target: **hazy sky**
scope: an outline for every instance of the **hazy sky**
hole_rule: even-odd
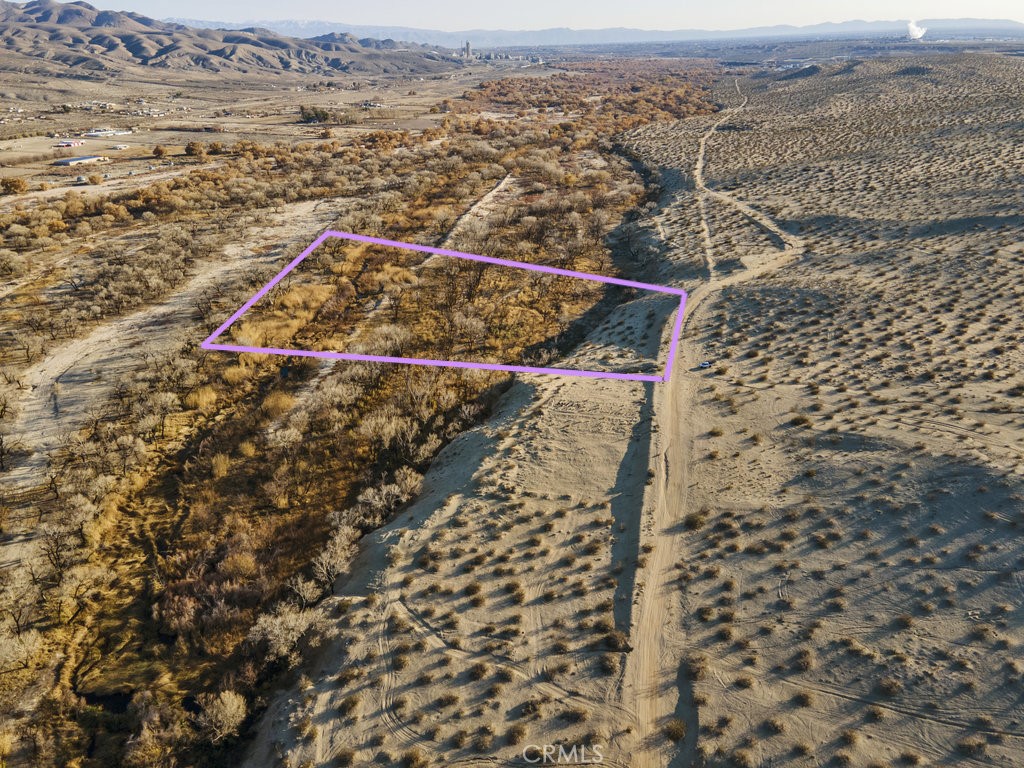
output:
[[[513,0],[359,0],[189,0],[92,0],[92,4],[102,8],[137,11],[156,18],[179,17],[235,22],[258,19],[307,19],[378,25],[408,26],[452,31],[471,28],[534,29],[563,26],[580,29],[618,26],[649,29],[677,29],[684,28],[731,29],[774,24],[805,24],[856,19],[875,20],[939,18],[1000,18],[1024,21],[1024,5],[1018,0],[856,0],[784,0],[775,3],[764,0]]]

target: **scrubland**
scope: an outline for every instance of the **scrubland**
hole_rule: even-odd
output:
[[[720,114],[638,128],[620,138],[623,150],[646,164],[662,194],[629,240],[643,245],[646,277],[676,282],[691,290],[681,362],[668,386],[570,381],[516,382],[484,426],[457,439],[427,472],[421,497],[365,543],[355,570],[325,607],[335,632],[305,679],[273,703],[249,765],[524,763],[523,744],[602,745],[606,763],[618,765],[1014,765],[1022,756],[1019,577],[1022,484],[1019,345],[1020,201],[1012,170],[1019,158],[1019,61],[966,56],[917,62],[875,61],[824,67],[817,76],[724,77],[716,91]],[[580,361],[611,337],[616,320],[667,331],[670,312],[639,301],[625,303],[567,359]]]
[[[672,561],[660,581],[673,612],[662,642],[678,653],[679,700],[694,712],[695,756],[710,765],[925,765],[1014,764],[1022,758],[1019,647],[1023,640],[1019,599],[1022,450],[1020,340],[1021,200],[1013,169],[1019,165],[1020,62],[967,56],[921,60],[855,62],[806,78],[768,77],[722,82],[716,98],[731,106],[706,144],[703,174],[708,190],[693,196],[694,175],[682,167],[673,199],[656,217],[670,238],[678,222],[707,221],[712,233],[701,266],[679,260],[712,275],[686,325],[688,360],[710,359],[710,371],[683,375],[656,400],[654,419],[667,452],[674,442],[686,463],[682,478],[660,473]],[[632,138],[652,164],[700,144],[701,121],[639,129]],[[746,206],[767,220],[758,232],[727,224]],[[778,227],[790,241],[767,247],[776,235],[765,223]],[[684,439],[670,436],[662,415]]]
[[[959,55],[833,63],[807,71],[718,73],[709,102],[710,72],[651,62],[601,63],[561,76],[489,83],[443,104],[444,123],[421,133],[379,132],[295,145],[229,144],[217,165],[114,200],[56,200],[10,214],[4,313],[5,453],[4,535],[6,688],[19,695],[21,738],[10,740],[17,759],[45,764],[320,766],[524,764],[524,745],[601,746],[605,763],[618,766],[1015,765],[1022,757],[1020,581],[1024,429],[1021,420],[1021,66],[1015,57]],[[520,376],[203,353],[196,343],[310,240],[306,226],[319,226],[679,285],[690,291],[680,357],[668,384]],[[663,355],[675,308],[664,298],[519,282],[503,272],[336,243],[317,252],[230,332],[236,341],[632,370]],[[139,334],[126,363],[81,355],[83,340],[112,345],[114,329],[143,328],[159,309],[174,343]],[[229,221],[259,245],[246,249],[220,239]],[[119,280],[148,287],[117,304]]]
[[[614,272],[637,255],[633,219],[649,193],[639,173],[612,149],[611,137],[642,119],[648,76],[602,67],[601,81],[614,90],[601,105],[527,107],[515,118],[487,100],[453,97],[455,112],[424,132],[380,131],[299,143],[210,142],[186,151],[185,173],[112,191],[27,196],[3,212],[3,388],[4,680],[18,727],[10,759],[38,764],[123,765],[235,764],[275,685],[289,681],[337,631],[330,621],[336,582],[350,572],[362,538],[389,520],[421,491],[422,475],[443,445],[487,415],[510,384],[505,375],[362,364],[329,366],[294,359],[204,352],[197,344],[321,229],[331,228],[599,272]],[[387,252],[324,247],[294,283],[285,284],[235,330],[243,338],[289,343],[348,343],[375,352],[435,343],[443,353],[470,353],[543,363],[563,355],[625,297],[584,286],[518,281],[497,270],[469,271],[393,259]],[[631,366],[657,356],[657,339],[632,319],[620,319],[589,365]],[[658,96],[672,92],[674,117],[707,111],[704,69],[657,66]],[[589,80],[559,85],[568,105],[595,87]],[[628,241],[624,256],[612,256],[607,236]]]

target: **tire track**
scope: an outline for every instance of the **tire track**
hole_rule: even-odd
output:
[[[633,764],[638,768],[653,768],[665,765],[690,766],[696,759],[697,712],[692,702],[678,703],[679,688],[664,681],[675,681],[681,661],[666,650],[670,645],[664,641],[663,627],[682,627],[671,553],[680,549],[672,545],[688,509],[688,467],[697,432],[690,421],[699,381],[685,371],[697,362],[684,346],[677,364],[675,381],[659,390],[654,410],[656,447],[651,452],[655,481],[645,502],[651,510],[655,547],[648,570],[651,575],[640,595],[632,631],[631,690],[636,712],[639,744]],[[708,238],[710,234],[703,198],[707,196],[732,206],[785,243],[785,248],[761,264],[720,278],[716,273],[709,239],[704,241],[709,280],[690,293],[682,330],[685,338],[703,301],[724,288],[774,272],[800,257],[804,251],[804,241],[782,230],[773,220],[728,194],[707,188],[704,167],[707,144],[721,125],[747,105],[749,97],[744,95],[740,105],[725,111],[701,138],[693,173],[702,226]],[[676,754],[670,756],[659,733],[660,720],[681,709],[690,734]],[[738,94],[742,95],[737,78],[734,83]]]

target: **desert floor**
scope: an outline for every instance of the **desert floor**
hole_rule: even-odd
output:
[[[426,477],[423,496],[367,541],[358,562],[324,606],[332,634],[298,684],[271,702],[249,765],[523,764],[524,745],[600,746],[604,764],[621,766],[760,765],[1019,765],[1024,759],[1020,524],[1024,521],[1022,329],[1022,59],[967,56],[839,63],[816,73],[723,78],[716,98],[727,107],[715,116],[640,128],[625,140],[662,179],[662,199],[644,222],[654,258],[644,277],[690,290],[681,355],[667,385],[523,376],[492,420],[448,446]],[[674,319],[670,305],[649,297],[622,306],[592,335],[573,361],[581,365],[630,327],[664,348]]]

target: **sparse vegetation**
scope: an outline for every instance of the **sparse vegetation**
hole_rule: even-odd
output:
[[[1,229],[0,386],[0,529],[8,559],[32,564],[0,574],[0,659],[8,689],[38,692],[4,748],[43,765],[235,765],[263,729],[267,763],[424,765],[436,760],[487,760],[528,743],[607,745],[619,763],[686,742],[707,765],[778,763],[867,764],[877,755],[912,766],[943,744],[951,760],[1013,761],[1017,745],[1003,733],[1021,675],[1012,591],[1020,501],[1017,403],[1024,389],[1012,358],[1021,328],[1015,168],[1021,61],[966,53],[918,75],[879,55],[788,72],[738,67],[708,92],[713,70],[673,60],[557,62],[560,70],[426,81],[396,110],[373,104],[382,79],[362,108],[337,107],[338,78],[273,97],[276,113],[255,116],[268,138],[183,142],[187,119],[129,152],[137,176],[113,172],[78,190],[53,190],[78,178],[56,170],[23,186],[5,177]],[[713,361],[660,389],[654,406],[628,381],[609,389],[488,372],[212,352],[198,348],[196,329],[212,331],[323,227],[579,270],[704,286],[685,317],[685,359]],[[293,346],[394,355],[636,370],[664,338],[669,311],[631,292],[359,244],[328,242],[254,306],[224,339],[248,346]],[[933,746],[919,748],[905,723],[908,711],[928,714]],[[954,725],[953,710],[985,714]],[[635,722],[622,708],[657,714]],[[957,218],[935,213],[955,199]],[[329,658],[322,674],[306,660]]]

